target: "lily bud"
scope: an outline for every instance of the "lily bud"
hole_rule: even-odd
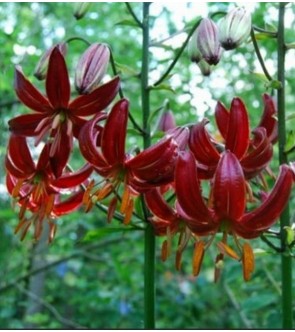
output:
[[[231,50],[236,48],[241,45],[245,41],[246,41],[250,34],[251,28],[251,14],[241,7],[237,7],[229,12],[219,23],[219,40],[222,46],[226,50]]]
[[[88,10],[91,4],[92,3],[86,2],[80,2],[75,4],[74,14],[73,14],[76,19],[78,20],[84,17]]]
[[[37,79],[41,80],[45,79],[47,72],[48,64],[50,56],[54,48],[57,47],[62,55],[65,56],[67,51],[67,45],[64,43],[59,43],[61,44],[54,45],[47,50],[41,57],[34,71],[34,75]]]
[[[213,21],[208,18],[203,19],[198,28],[197,41],[197,46],[204,59],[208,64],[212,65],[216,65],[220,60],[222,51],[218,37],[218,31],[217,27]]]
[[[174,129],[176,126],[175,119],[172,111],[170,110],[168,110],[164,112],[161,117],[158,126],[158,130],[165,132],[166,132],[171,129]]]
[[[202,59],[202,55],[199,50],[197,46],[197,40],[198,32],[198,28],[197,28],[191,37],[188,43],[188,55],[191,61],[197,63]]]
[[[95,43],[90,46],[84,53],[79,60],[76,69],[75,81],[75,85],[77,90],[80,94],[88,94],[97,87],[106,72],[109,61],[110,55],[109,49],[105,44]]]

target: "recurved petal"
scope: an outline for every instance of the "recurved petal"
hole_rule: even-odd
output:
[[[182,152],[179,156],[176,164],[175,173],[175,187],[178,203],[180,207],[184,212],[187,216],[194,220],[194,224],[198,225],[198,224],[202,225],[207,223],[211,224],[212,222],[211,214],[209,210],[205,204],[201,194],[201,190],[199,181],[197,173],[196,163],[193,155],[189,152]]]
[[[186,127],[176,127],[172,129],[166,131],[166,135],[167,137],[172,136],[178,145],[179,150],[185,150],[187,146],[189,137],[189,129]]]
[[[286,165],[282,165],[280,168],[280,172],[277,180],[271,192],[267,198],[262,204],[261,206],[252,211],[248,213],[240,220],[240,224],[245,228],[246,228],[250,231],[262,231],[267,229],[274,224],[284,209],[287,203],[290,196],[291,191],[293,182],[293,173],[291,169]]]
[[[244,171],[246,178],[250,178],[256,175],[267,166],[271,159],[273,155],[273,148],[271,143],[267,136],[265,128],[259,127],[254,130],[253,133],[255,137],[252,146],[252,151],[248,154],[241,160],[241,164]]]
[[[16,67],[15,72],[14,85],[15,91],[17,95],[21,102],[29,108],[37,112],[44,113],[51,113],[52,109],[47,99],[26,79],[22,72],[20,67]]]
[[[58,47],[55,47],[52,52],[49,59],[48,69],[46,79],[46,90],[47,96],[50,102],[54,109],[63,108],[67,108],[69,103],[70,95],[70,84],[66,64],[63,56],[60,51]]]
[[[121,164],[124,162],[125,156],[125,143],[127,126],[128,118],[128,112],[129,102],[125,99],[120,99],[113,107],[106,121],[102,134],[101,146],[102,152],[104,157],[110,165]]]
[[[143,151],[139,154],[125,163],[126,167],[130,169],[134,176],[144,181],[156,184],[160,182],[162,185],[161,179],[170,178],[173,174],[176,160],[178,155],[177,144],[171,136],[170,138],[165,138],[159,141],[159,142]]]
[[[219,152],[217,151],[215,147],[212,143],[212,140],[206,130],[205,127],[209,120],[205,119],[192,127],[190,132],[189,141],[189,148],[193,153],[197,161],[209,167],[216,166],[220,158]]]
[[[80,191],[72,195],[66,200],[62,202],[55,204],[53,208],[52,212],[55,216],[59,216],[67,214],[74,211],[80,207],[81,206],[84,193],[83,191]]]
[[[160,193],[159,189],[154,189],[149,191],[144,195],[145,201],[150,211],[157,217],[164,220],[170,221],[174,221],[177,217],[177,213],[169,206]]]
[[[18,116],[8,121],[9,128],[14,134],[26,136],[37,136],[39,131],[35,131],[41,121],[45,118],[43,114],[37,114],[39,113],[35,114],[26,114]]]
[[[79,144],[80,150],[84,158],[91,164],[99,169],[99,168],[103,167],[103,168],[108,166],[107,162],[102,155],[98,150],[97,143],[97,138],[100,134],[100,130],[96,129],[102,127],[96,127],[97,122],[101,121],[101,120],[105,119],[106,115],[105,113],[100,113],[92,120],[87,122],[82,128],[79,135]]]
[[[119,89],[120,85],[120,81],[119,77],[115,77],[115,78],[108,82],[100,86],[87,95],[82,95],[78,97],[71,102],[69,107],[72,112],[76,115],[81,116],[87,116],[95,114],[105,109],[111,102],[115,97]]]
[[[260,121],[259,125],[256,127],[263,127],[266,129],[267,135],[269,139],[273,144],[277,141],[278,135],[278,123],[276,117],[275,119],[277,112],[276,107],[273,99],[270,95],[266,94],[263,95],[264,109],[263,114]]]
[[[213,189],[214,209],[219,220],[228,220],[232,221],[239,220],[243,215],[246,205],[246,189],[245,180],[242,168],[236,156],[231,151],[226,151],[223,155],[217,167],[213,184]]]
[[[220,133],[224,139],[225,140],[226,140],[228,131],[229,122],[230,114],[223,104],[219,101],[218,100],[215,110],[215,117],[216,123]]]
[[[249,144],[249,134],[250,136],[249,121],[247,111],[244,104],[240,98],[234,98],[231,104],[230,115],[229,120],[228,131],[226,139],[226,148],[235,154],[238,159],[240,159],[244,156],[247,151]]]
[[[8,145],[8,157],[9,159],[16,169],[18,169],[29,176],[31,174],[35,171],[35,165],[31,156],[31,154],[27,144],[26,139],[25,137],[12,134],[10,137]]]
[[[92,166],[89,164],[85,164],[82,168],[75,172],[73,172],[65,174],[50,183],[55,187],[62,188],[69,188],[81,185],[86,180],[88,179],[93,170]]]

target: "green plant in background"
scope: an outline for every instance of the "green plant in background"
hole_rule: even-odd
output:
[[[156,23],[150,13],[153,3],[142,3],[142,15],[126,2],[127,13],[130,17],[119,24],[136,27],[142,34],[141,49],[136,66],[130,66],[130,61],[119,62],[114,44],[91,43],[83,36],[67,38],[68,54],[79,41],[89,45],[75,68],[75,86],[79,95],[70,100],[70,84],[65,59],[65,43],[60,42],[46,52],[36,69],[37,77],[45,80],[46,95],[41,94],[17,67],[15,78],[15,90],[21,102],[35,112],[18,116],[8,121],[11,133],[5,160],[7,189],[18,207],[19,223],[15,231],[21,231],[23,239],[32,224],[34,228],[34,237],[41,240],[34,250],[40,251],[48,233],[51,241],[55,233],[58,216],[69,213],[83,205],[89,219],[95,210],[100,211],[101,225],[85,235],[85,241],[90,241],[89,248],[102,247],[101,237],[109,234],[110,242],[117,241],[116,234],[133,234],[129,240],[139,245],[144,244],[144,260],[139,260],[144,267],[144,299],[142,313],[145,328],[165,327],[155,313],[156,294],[155,276],[156,236],[163,236],[161,257],[164,262],[175,249],[175,268],[188,274],[186,260],[181,258],[187,250],[191,255],[193,276],[199,274],[205,251],[214,256],[211,244],[217,242],[217,251],[213,271],[215,281],[221,278],[221,296],[226,295],[236,311],[239,305],[230,287],[230,277],[226,273],[235,274],[235,266],[226,260],[227,256],[242,262],[244,278],[247,282],[254,270],[254,259],[257,240],[251,245],[243,240],[260,237],[269,247],[282,256],[282,285],[278,285],[266,268],[267,278],[278,292],[282,292],[282,319],[284,328],[292,328],[292,249],[294,245],[288,202],[294,180],[294,163],[289,164],[285,147],[288,137],[286,128],[284,60],[286,52],[284,14],[286,3],[279,4],[278,29],[269,31],[251,24],[251,15],[241,7],[220,13],[212,8],[211,19],[197,19],[189,26],[187,37],[168,64],[161,65],[162,72],[155,80],[152,74],[156,61],[151,51],[153,44],[151,38],[152,26]],[[273,93],[278,89],[277,120],[275,103],[269,94],[264,94],[264,110],[260,121],[254,130],[250,131],[251,116],[240,98],[233,99],[230,111],[219,101],[214,114],[219,132],[211,136],[205,127],[209,120],[192,119],[186,124],[173,108],[172,100],[183,93],[184,84],[175,91],[169,84],[175,75],[185,49],[189,43],[189,55],[207,78],[220,68],[228,50],[243,46],[251,38],[255,52],[264,73],[254,75],[263,79],[264,87]],[[36,295],[33,277],[47,269],[33,254],[29,273],[1,287],[3,292],[21,281],[27,281],[26,287],[20,289],[24,295],[48,309],[59,323],[76,327],[80,326],[65,318],[49,304],[42,300],[42,292]],[[258,42],[262,38],[273,42],[277,47],[278,78],[272,78],[263,59]],[[280,166],[280,173],[272,189],[265,173],[271,174],[269,163],[276,157],[277,141]],[[48,324],[47,316],[31,306],[23,315],[33,318],[28,324]],[[27,137],[36,137],[35,145],[44,144],[38,162],[34,164]],[[121,287],[120,314],[128,314],[132,305]],[[113,248],[108,255],[115,267],[119,280],[129,278],[114,258]],[[191,294],[190,281],[184,279],[179,285],[182,294]],[[102,84],[109,60],[115,77]],[[87,7],[82,3],[80,8],[76,8],[76,18],[87,17]],[[242,311],[239,315],[243,325],[250,327],[252,323]],[[78,279],[70,272],[65,280],[70,285],[75,285]],[[280,231],[271,228],[282,212]],[[273,297],[266,294],[265,301],[258,306],[272,302]],[[116,219],[110,227],[103,226],[103,219],[109,221]],[[76,166],[77,159],[81,168],[75,173],[69,164]],[[62,266],[62,259],[52,262],[52,266]],[[194,307],[196,317],[204,308]],[[174,90],[174,96],[168,103],[167,96]],[[169,107],[168,128],[164,125]],[[134,78],[140,87],[134,91]],[[213,268],[204,262],[205,271]],[[189,325],[194,328],[195,320],[189,320]],[[118,91],[119,100],[112,103]],[[241,48],[241,55],[246,57],[247,53]],[[80,255],[74,252],[67,259]],[[83,325],[97,327],[86,321]],[[222,278],[220,272],[227,263]],[[202,273],[196,281],[202,283]],[[86,244],[81,252],[88,252]],[[128,117],[133,128],[128,128]],[[141,95],[140,106],[136,103]],[[183,124],[177,127],[178,119]],[[128,260],[133,259],[129,252]],[[93,179],[88,178],[91,172]]]

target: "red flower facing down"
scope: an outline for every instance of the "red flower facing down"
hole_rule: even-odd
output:
[[[50,145],[46,144],[41,153],[37,164],[34,163],[26,141],[25,137],[12,134],[9,141],[8,150],[5,161],[7,172],[6,182],[8,191],[17,202],[20,207],[19,214],[19,223],[15,231],[17,232],[22,229],[21,239],[24,238],[31,224],[35,227],[34,236],[36,240],[40,238],[42,232],[44,220],[47,220],[50,228],[49,241],[53,239],[56,228],[54,221],[58,216],[70,213],[78,208],[82,202],[83,193],[79,186],[86,181],[92,171],[91,165],[86,165],[78,171],[63,174],[60,178],[56,178],[52,170],[50,154]],[[71,194],[66,196],[67,198],[62,200],[65,188]]]
[[[111,193],[118,192],[120,185],[124,185],[121,207],[121,212],[131,218],[130,212],[133,208],[133,197],[154,187],[165,185],[173,181],[174,168],[178,152],[178,145],[176,140],[183,141],[185,133],[181,131],[174,134],[174,136],[165,137],[157,143],[132,158],[125,150],[125,144],[128,116],[128,110],[129,104],[127,100],[123,99],[114,105],[103,127],[99,125],[99,121],[104,119],[102,115],[96,116],[93,120],[88,122],[82,129],[79,137],[80,149],[84,157],[105,180],[103,187],[91,194],[93,183],[86,193],[85,201],[90,208],[93,203],[106,197]]]
[[[291,169],[285,165],[281,166],[279,175],[274,187],[270,193],[260,206],[252,211],[246,211],[246,183],[241,164],[235,154],[228,150],[222,154],[214,176],[210,195],[207,202],[202,198],[200,183],[194,157],[190,152],[186,152],[180,155],[176,165],[175,180],[176,195],[178,202],[177,208],[179,214],[193,233],[199,237],[210,235],[212,237],[218,232],[222,232],[223,236],[222,240],[218,245],[220,252],[216,261],[221,261],[225,253],[236,259],[240,259],[241,254],[243,262],[245,280],[249,280],[253,267],[248,266],[249,259],[253,261],[250,247],[247,243],[245,251],[237,241],[238,236],[247,239],[258,237],[263,232],[273,225],[283,210],[288,201],[291,191],[294,175]],[[207,245],[205,241],[197,242],[196,255],[200,258],[213,239],[209,239]],[[227,246],[227,238],[229,234],[235,238],[240,256]],[[200,271],[198,266],[194,271]],[[197,261],[201,264],[201,259]]]
[[[209,122],[206,119],[192,127],[189,142],[189,146],[195,157],[198,162],[199,173],[202,178],[211,178],[214,174],[223,150],[230,150],[240,161],[245,175],[247,179],[254,177],[267,167],[272,157],[273,153],[272,143],[276,142],[277,136],[277,122],[274,117],[276,113],[275,107],[271,97],[265,94],[264,99],[265,106],[263,115],[259,125],[253,131],[253,139],[250,139],[250,132],[249,121],[247,111],[241,99],[237,98],[233,99],[231,106],[230,112],[220,103],[217,104],[215,112],[216,122],[220,133],[224,140],[224,146],[214,140],[208,133],[204,126]]]
[[[17,95],[22,103],[35,112],[31,114],[21,115],[9,121],[10,130],[14,133],[20,135],[36,137],[36,145],[48,134],[51,142],[50,156],[58,155],[63,157],[67,162],[73,143],[73,136],[78,136],[81,128],[86,122],[85,117],[96,114],[107,107],[117,94],[119,87],[119,78],[117,77],[107,83],[100,86],[87,95],[81,95],[70,102],[70,84],[67,69],[63,55],[60,52],[57,46],[50,54],[46,79],[46,96],[42,95],[26,78],[19,67],[15,69],[15,90]],[[59,168],[55,170],[57,176],[61,174],[62,170]]]

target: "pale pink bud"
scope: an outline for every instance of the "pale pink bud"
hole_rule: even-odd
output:
[[[158,130],[165,132],[166,132],[171,129],[174,129],[176,126],[175,119],[172,111],[170,110],[168,110],[163,113],[160,119],[158,126]]]
[[[230,11],[226,16],[222,18],[219,24],[219,40],[222,46],[226,50],[230,50],[236,48],[241,45],[245,41],[246,41],[250,34],[251,28],[251,17],[250,13],[245,10],[245,9],[241,7],[237,7]]]
[[[83,54],[79,60],[76,69],[75,81],[75,85],[77,90],[80,94],[88,94],[98,86],[101,80],[105,74],[107,70],[108,62],[109,64],[110,52],[108,46],[99,43],[95,43],[90,46]]]
[[[216,65],[219,61],[221,57],[221,48],[220,43],[218,37],[218,31],[217,27],[213,21],[208,18],[204,18],[201,22],[198,28],[197,40],[197,44],[198,48],[204,59],[208,64],[212,65]]]
[[[41,57],[34,71],[34,75],[37,79],[42,80],[46,78],[47,71],[49,59],[52,52],[55,47],[58,47],[59,50],[62,55],[65,56],[67,51],[67,46],[65,43],[62,43],[54,45],[47,50]]]

